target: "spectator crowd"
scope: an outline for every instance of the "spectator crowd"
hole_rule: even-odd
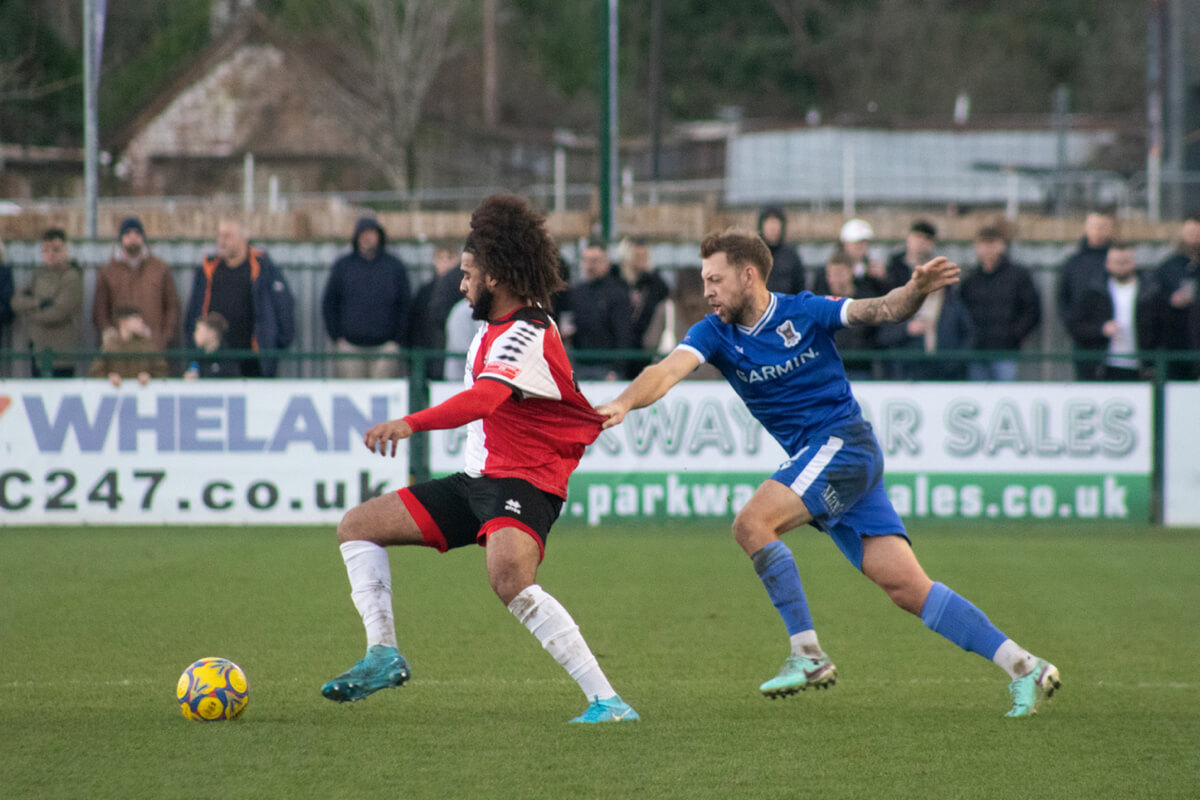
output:
[[[186,303],[182,304],[168,266],[154,254],[141,220],[133,216],[120,223],[112,258],[97,271],[91,318],[102,351],[85,372],[118,386],[127,378],[142,384],[154,378],[275,377],[279,367],[277,352],[292,346],[296,331],[295,299],[283,273],[235,220],[220,221],[213,254],[195,267]],[[1156,268],[1139,270],[1134,246],[1117,238],[1112,213],[1089,212],[1077,248],[1058,270],[1052,305],[1074,351],[1072,366],[1076,380],[1145,380],[1155,373],[1149,351],[1200,351],[1200,214],[1183,222],[1176,251]],[[983,226],[974,234],[972,263],[963,264],[962,282],[929,295],[915,317],[905,323],[839,331],[836,341],[851,379],[1012,381],[1017,378],[1021,352],[1042,324],[1042,302],[1030,269],[1012,259],[1008,234],[1002,227]],[[393,378],[409,374],[405,348],[451,353],[421,360],[425,378],[457,380],[464,374],[464,354],[478,325],[460,292],[459,241],[434,242],[432,278],[413,289],[407,264],[389,248],[387,233],[377,220],[364,216],[351,233],[348,252],[331,265],[318,303],[333,355],[331,374],[339,378]],[[666,352],[707,310],[698,268],[656,269],[648,241],[628,237],[611,248],[604,240],[591,239],[580,248],[579,277],[553,299],[553,314],[575,357],[578,378],[604,380],[632,378],[658,353]],[[767,288],[782,293],[812,292],[857,298],[879,297],[907,282],[915,267],[939,254],[938,230],[929,220],[914,220],[901,248],[884,255],[874,250],[872,225],[852,218],[842,226],[838,244],[821,268],[806,269],[796,244],[787,240],[787,213],[780,207],[765,207],[758,216],[758,231],[775,259]],[[16,287],[0,242],[0,334],[19,320],[24,337],[12,347],[28,351],[32,377],[74,377],[84,341],[84,275],[71,256],[67,233],[55,227],[42,234],[41,261],[24,285]],[[1200,361],[1172,360],[1165,378],[1192,381],[1200,377]],[[187,352],[188,358],[167,360],[168,351]],[[567,279],[572,267],[563,259],[560,270]]]

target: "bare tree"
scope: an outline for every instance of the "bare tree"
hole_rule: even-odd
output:
[[[331,25],[321,38],[326,55],[313,51],[310,58],[296,59],[319,94],[356,136],[363,158],[385,176],[394,189],[404,191],[410,186],[409,156],[430,85],[448,56],[452,28],[462,0],[356,0],[349,2],[328,4]]]
[[[813,43],[811,30],[819,17],[830,13],[829,3],[824,0],[770,0],[770,3],[785,26],[795,45],[797,54],[806,54]]]
[[[34,100],[81,82],[82,76],[78,74],[47,82],[39,82],[32,77],[34,57],[34,51],[32,45],[28,51],[15,57],[8,61],[0,61],[0,103],[24,100]]]
[[[816,85],[817,101],[830,111],[862,111],[874,104],[883,113],[950,115],[956,95],[968,91],[976,108],[985,113],[1045,110],[1055,85],[1066,82],[1090,108],[1105,110],[1138,101],[1144,66],[1143,37],[1128,32],[1137,26],[1146,0],[1108,0],[1104,5],[1078,0],[1048,4],[1041,0],[880,0],[852,3],[831,0],[768,0],[792,40],[794,63]]]
[[[0,62],[0,101],[2,101],[13,88],[18,85],[19,81],[20,63],[18,59],[11,62]]]

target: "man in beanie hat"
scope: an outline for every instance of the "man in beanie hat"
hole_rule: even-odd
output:
[[[129,231],[134,230],[138,232],[144,243],[145,235],[144,227],[139,218],[135,216],[124,218],[119,226],[118,239],[121,239]]]
[[[98,273],[93,308],[93,323],[100,338],[116,326],[116,309],[126,307],[137,308],[150,331],[150,339],[158,351],[166,350],[176,334],[180,316],[180,304],[177,290],[169,269],[165,263],[151,253],[147,244],[143,224],[137,217],[128,217],[121,222],[118,233],[118,248],[115,255]]]

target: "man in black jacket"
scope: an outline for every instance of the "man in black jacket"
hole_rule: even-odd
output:
[[[1157,282],[1168,302],[1164,348],[1174,351],[1200,350],[1200,248],[1200,213],[1191,216],[1183,223],[1178,251],[1161,264],[1157,272]],[[1168,378],[1172,380],[1195,380],[1200,373],[1200,362],[1172,362],[1168,368]]]
[[[758,231],[771,252],[773,264],[767,283],[768,291],[789,294],[798,294],[806,289],[805,267],[794,245],[788,243],[786,239],[786,212],[780,206],[765,206],[760,212],[758,220]]]
[[[643,238],[624,239],[619,249],[621,257],[621,276],[629,283],[631,290],[631,308],[633,321],[632,347],[646,350],[658,350],[667,325],[670,290],[665,281],[652,264],[649,245]],[[635,378],[642,368],[649,365],[651,360],[630,360],[627,366],[627,374],[630,379]]]
[[[937,235],[936,227],[930,221],[921,219],[913,222],[907,235],[904,249],[894,252],[889,258],[885,266],[883,280],[887,291],[907,283],[915,267],[928,262],[934,257]]]
[[[622,278],[612,270],[605,243],[598,240],[590,240],[584,249],[581,258],[583,279],[572,286],[570,304],[573,314],[574,333],[572,339],[574,350],[627,350],[635,347],[633,339],[633,314],[629,288]],[[577,361],[575,372],[580,379],[616,379],[624,375],[626,370],[626,360],[615,359]]]
[[[1108,277],[1105,266],[1107,253],[1112,240],[1115,219],[1109,212],[1091,211],[1085,216],[1084,235],[1080,241],[1078,250],[1061,266],[1056,295],[1056,302],[1060,319],[1072,338],[1076,349],[1091,349],[1078,340],[1067,320],[1078,315],[1078,305],[1084,296],[1093,296],[1098,292],[1106,291]],[[1076,380],[1095,379],[1097,366],[1095,362],[1079,361],[1075,364]]]
[[[974,324],[963,302],[959,287],[948,286],[927,296],[914,317],[906,322],[881,325],[877,330],[877,343],[879,347],[899,351],[922,352],[931,357],[923,360],[898,359],[888,362],[887,377],[894,380],[951,381],[963,380],[967,373],[967,363],[959,359],[936,359],[931,356],[943,351],[962,351],[974,349],[975,341]]]
[[[1040,322],[1041,314],[1038,294],[1029,270],[1012,262],[1007,255],[1007,238],[1000,229],[986,225],[976,234],[975,247],[978,264],[961,284],[963,300],[975,325],[976,335],[975,349],[990,351],[1019,351],[1024,341]],[[971,380],[1011,381],[1016,379],[1018,362],[1014,359],[992,357],[969,365],[968,374]]]
[[[1153,279],[1139,277],[1132,245],[1115,242],[1110,244],[1106,258],[1106,273],[1109,279],[1103,284],[1091,284],[1084,288],[1066,320],[1067,327],[1080,350],[1107,351],[1108,355],[1104,361],[1078,362],[1076,368],[1085,368],[1082,379],[1128,381],[1151,377],[1151,362],[1142,363],[1132,357],[1135,352],[1159,348],[1162,342],[1166,312],[1164,298]]]
[[[451,242],[439,242],[434,245],[433,254],[434,277],[419,288],[413,299],[409,337],[409,347],[416,349],[439,350],[445,349],[447,340],[446,324],[452,309],[463,298],[460,287],[463,274],[459,267],[459,249]],[[425,362],[427,379],[440,381],[444,376],[444,358],[431,358]]]
[[[215,255],[207,257],[195,271],[185,321],[186,339],[192,340],[197,320],[213,312],[219,312],[226,320],[225,345],[231,350],[271,351],[290,347],[295,335],[294,300],[283,273],[264,250],[251,246],[246,230],[236,219],[219,220]],[[269,356],[239,360],[240,377],[275,377],[279,361]]]
[[[336,359],[334,372],[336,377],[354,379],[372,378],[377,379],[397,377],[400,373],[399,349],[406,341],[411,303],[407,269],[401,260],[387,251],[387,233],[377,221],[368,216],[357,221],[352,240],[352,251],[335,262],[323,292],[322,309],[327,331],[339,354],[362,356]]]

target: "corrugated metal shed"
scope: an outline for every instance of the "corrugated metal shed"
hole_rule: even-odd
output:
[[[1049,175],[1058,166],[1058,137],[1054,131],[993,130],[903,131],[832,127],[810,129],[745,133],[732,137],[728,147],[726,202],[739,205],[774,201],[816,203],[840,201],[848,192],[859,202],[1001,204],[1010,198],[1014,187],[1005,167],[1016,171],[1016,197],[1022,204],[1046,201]],[[1083,169],[1098,149],[1113,144],[1118,137],[1114,131],[1073,131],[1066,134],[1067,166],[1073,169]]]

